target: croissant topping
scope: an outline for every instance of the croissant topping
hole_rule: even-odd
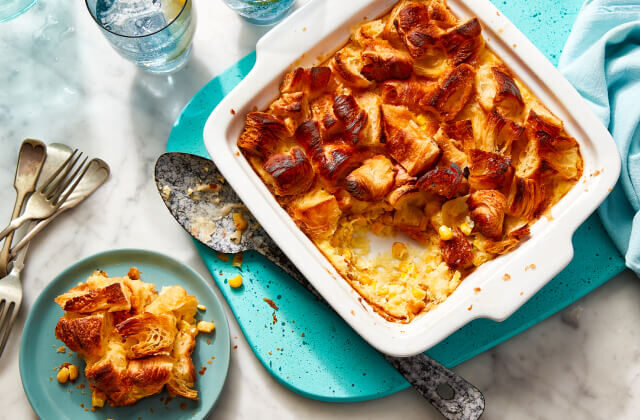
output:
[[[481,35],[482,29],[478,19],[474,17],[466,22],[447,30],[440,38],[440,42],[449,55],[454,65],[458,65],[465,62],[469,62],[474,60],[478,57],[484,46],[484,40]]]
[[[344,84],[356,88],[366,88],[372,83],[368,79],[361,74],[363,64],[361,54],[361,48],[357,48],[353,46],[348,45],[336,53],[331,61],[331,67]]]
[[[438,158],[440,154],[440,150],[435,142],[429,138],[424,133],[412,119],[412,114],[407,108],[403,107],[388,105],[382,105],[383,126],[386,140],[385,146],[388,154],[401,164],[406,170],[410,176],[414,176],[423,172],[432,166]]]
[[[416,185],[421,190],[434,193],[449,199],[457,196],[467,194],[469,187],[464,176],[463,171],[457,164],[453,163],[448,167],[437,167],[427,172],[420,177]]]
[[[59,340],[63,341],[70,350],[81,354],[85,356],[97,356],[101,354],[103,349],[105,337],[110,327],[109,318],[104,312],[99,314],[76,318],[60,318],[55,328],[55,335]]]
[[[536,180],[527,178],[521,178],[515,175],[510,188],[507,203],[507,208],[506,213],[512,216],[518,217],[528,221],[534,218],[540,206],[543,202],[545,198],[544,186]]]
[[[370,201],[378,200],[386,196],[393,185],[395,176],[393,166],[390,160],[383,155],[379,155],[364,161],[363,165],[353,171],[346,177],[345,182],[346,190],[359,200]]]
[[[548,109],[492,50],[486,47],[479,18],[458,19],[444,0],[399,0],[385,16],[353,25],[350,40],[322,65],[314,70],[296,69],[285,76],[279,97],[266,108],[272,124],[250,121],[240,145],[245,157],[292,219],[354,289],[388,320],[406,323],[443,302],[475,267],[514,249],[529,235],[529,226],[574,187],[582,175],[584,165],[578,142],[565,130],[563,122]],[[393,237],[394,245],[385,250],[371,252],[370,236]],[[125,317],[137,314],[132,298],[132,310]]]
[[[313,67],[308,69],[301,68],[297,68],[286,75],[281,85],[280,89],[282,93],[291,93],[300,92],[305,94],[310,99],[314,98],[321,94],[328,86],[331,80],[332,72],[329,67]]]
[[[470,174],[468,180],[471,188],[476,190],[491,189],[500,189],[510,181],[513,174],[513,169],[510,158],[494,153],[482,151],[483,150],[473,149],[470,154],[471,165],[469,169]]]
[[[430,23],[429,10],[423,3],[410,3],[399,11],[393,22],[397,32],[409,51],[412,57],[419,58],[426,54],[428,50],[434,47],[443,31],[437,25]]]
[[[333,110],[334,114],[343,124],[345,131],[344,137],[345,141],[357,144],[361,136],[364,136],[364,132],[367,126],[368,114],[363,110],[361,110],[354,97],[350,95],[340,95],[335,98],[333,105]]]
[[[81,308],[74,306],[74,311],[67,311],[59,320],[55,328],[55,336],[64,342],[70,350],[75,351],[86,363],[85,375],[89,381],[94,406],[102,406],[107,399],[112,406],[130,405],[147,396],[159,393],[165,385],[175,394],[197,400],[198,394],[194,388],[195,374],[191,357],[197,333],[195,322],[197,299],[178,286],[164,287],[159,295],[152,284],[128,278],[108,278],[104,272],[96,272],[84,282],[57,298],[57,302],[68,302],[67,297],[80,291],[85,295],[102,294],[100,290],[118,285],[130,293],[133,308],[111,311],[112,307],[96,306],[90,300]]]
[[[80,290],[77,288],[71,289],[68,293],[58,296],[55,300],[61,307],[65,311],[81,313],[90,313],[101,310],[105,310],[110,312],[119,311],[127,311],[131,309],[131,304],[130,300],[131,292],[122,282],[114,282],[103,287],[87,290]]]
[[[136,342],[129,349],[128,357],[132,359],[155,355],[169,355],[172,348],[177,330],[175,324],[176,322],[175,317],[168,315],[156,315],[146,312],[142,314],[130,317],[117,325],[116,328],[122,337],[131,339]]]
[[[500,192],[496,190],[480,190],[471,194],[467,202],[471,211],[471,218],[482,234],[488,237],[494,238],[498,238],[502,236],[503,224],[506,206],[507,204],[505,196]]]
[[[309,106],[306,95],[301,92],[296,92],[294,93],[285,93],[281,95],[279,99],[272,103],[269,109],[270,113],[283,119],[288,128],[288,132],[294,132],[298,124],[308,118],[310,114]]]
[[[453,69],[440,80],[437,88],[429,95],[421,101],[421,105],[427,109],[431,109],[438,113],[446,121],[453,120],[470,99],[473,93],[473,89],[475,70],[470,66],[466,64],[461,64]]]
[[[290,152],[271,155],[268,160],[264,163],[263,167],[267,173],[271,175],[272,179],[270,183],[273,188],[274,193],[280,196],[295,195],[304,193],[310,188],[314,180],[314,171],[312,166],[301,147],[294,147]]]
[[[406,79],[411,76],[413,67],[413,62],[410,56],[406,52],[395,49],[386,41],[381,40],[376,41],[370,41],[365,43],[365,47],[362,53],[362,57],[365,64],[362,68],[361,73],[367,80],[381,82],[391,79]]]
[[[323,190],[318,190],[309,193],[293,202],[288,209],[292,217],[301,228],[309,235],[313,237],[328,237],[335,231],[341,212],[335,197]]]
[[[238,142],[238,146],[247,153],[260,157],[265,157],[274,152],[281,139],[291,136],[291,132],[283,120],[279,117],[265,112],[252,112],[247,115],[245,122],[245,128]]]
[[[441,239],[439,244],[443,259],[450,268],[457,270],[467,268],[472,264],[473,257],[472,248],[468,241],[461,231],[457,228],[452,229],[453,235],[451,239],[447,240]]]

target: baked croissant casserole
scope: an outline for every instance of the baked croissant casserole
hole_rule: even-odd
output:
[[[295,69],[283,78],[279,97],[264,111],[249,113],[237,145],[284,209],[347,281],[386,319],[406,323],[444,301],[474,268],[514,249],[529,236],[529,227],[567,193],[582,175],[583,161],[577,141],[566,133],[562,121],[545,107],[485,44],[478,18],[460,21],[443,0],[401,1],[386,16],[354,26],[349,42],[321,66]],[[369,255],[370,241],[381,238],[395,238],[385,252]]]
[[[113,406],[130,405],[143,398],[160,392],[165,385],[170,393],[193,400],[198,400],[198,392],[193,388],[196,377],[191,355],[195,347],[197,299],[189,294],[180,286],[163,287],[158,295],[153,284],[140,281],[136,270],[132,269],[129,276],[109,278],[103,271],[96,271],[85,281],[54,300],[65,312],[56,325],[55,336],[86,362],[85,374],[91,387],[93,407],[102,407],[107,400]]]

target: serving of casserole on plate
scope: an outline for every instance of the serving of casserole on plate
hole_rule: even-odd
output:
[[[429,0],[359,1],[343,6],[333,1],[305,7],[259,41],[256,68],[213,112],[205,129],[205,144],[219,168],[263,226],[326,299],[364,338],[383,352],[407,356],[425,350],[468,321],[481,316],[501,320],[514,311],[570,261],[572,255],[571,236],[575,229],[599,204],[617,178],[620,164],[611,139],[579,96],[529,42],[488,2]]]

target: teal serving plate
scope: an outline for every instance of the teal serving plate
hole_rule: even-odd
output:
[[[228,371],[230,355],[230,341],[228,323],[220,302],[207,282],[191,268],[165,255],[145,250],[122,249],[103,252],[79,261],[57,276],[41,293],[28,316],[23,333],[20,349],[19,366],[24,390],[32,407],[39,418],[60,420],[71,419],[152,419],[159,418],[176,420],[183,419],[202,419],[210,413],[223,388]],[[178,285],[184,287],[189,294],[196,296],[199,302],[206,306],[206,311],[198,311],[197,319],[211,321],[217,326],[212,334],[198,333],[193,359],[196,370],[202,372],[201,367],[207,366],[203,374],[198,373],[195,386],[199,393],[199,401],[193,401],[178,397],[171,399],[166,391],[139,401],[135,405],[124,407],[111,407],[107,404],[102,408],[91,411],[91,395],[87,381],[83,374],[85,363],[66,348],[67,353],[58,353],[56,349],[65,345],[54,336],[55,325],[64,312],[54,301],[55,297],[85,280],[96,269],[104,270],[111,277],[125,276],[132,265],[140,269],[142,281],[155,284],[158,293],[163,286]],[[65,362],[70,362],[79,367],[80,375],[76,381],[59,384],[56,379],[56,368]]]

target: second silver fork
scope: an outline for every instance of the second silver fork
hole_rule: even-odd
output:
[[[25,210],[23,214],[17,218],[12,220],[9,224],[0,234],[0,239],[2,239],[26,222],[30,220],[39,219],[44,219],[54,214],[57,210],[73,191],[88,169],[88,165],[86,165],[87,157],[76,168],[70,177],[69,174],[73,169],[82,155],[81,151],[76,157],[77,149],[69,157],[37,191],[33,193],[27,202]]]

